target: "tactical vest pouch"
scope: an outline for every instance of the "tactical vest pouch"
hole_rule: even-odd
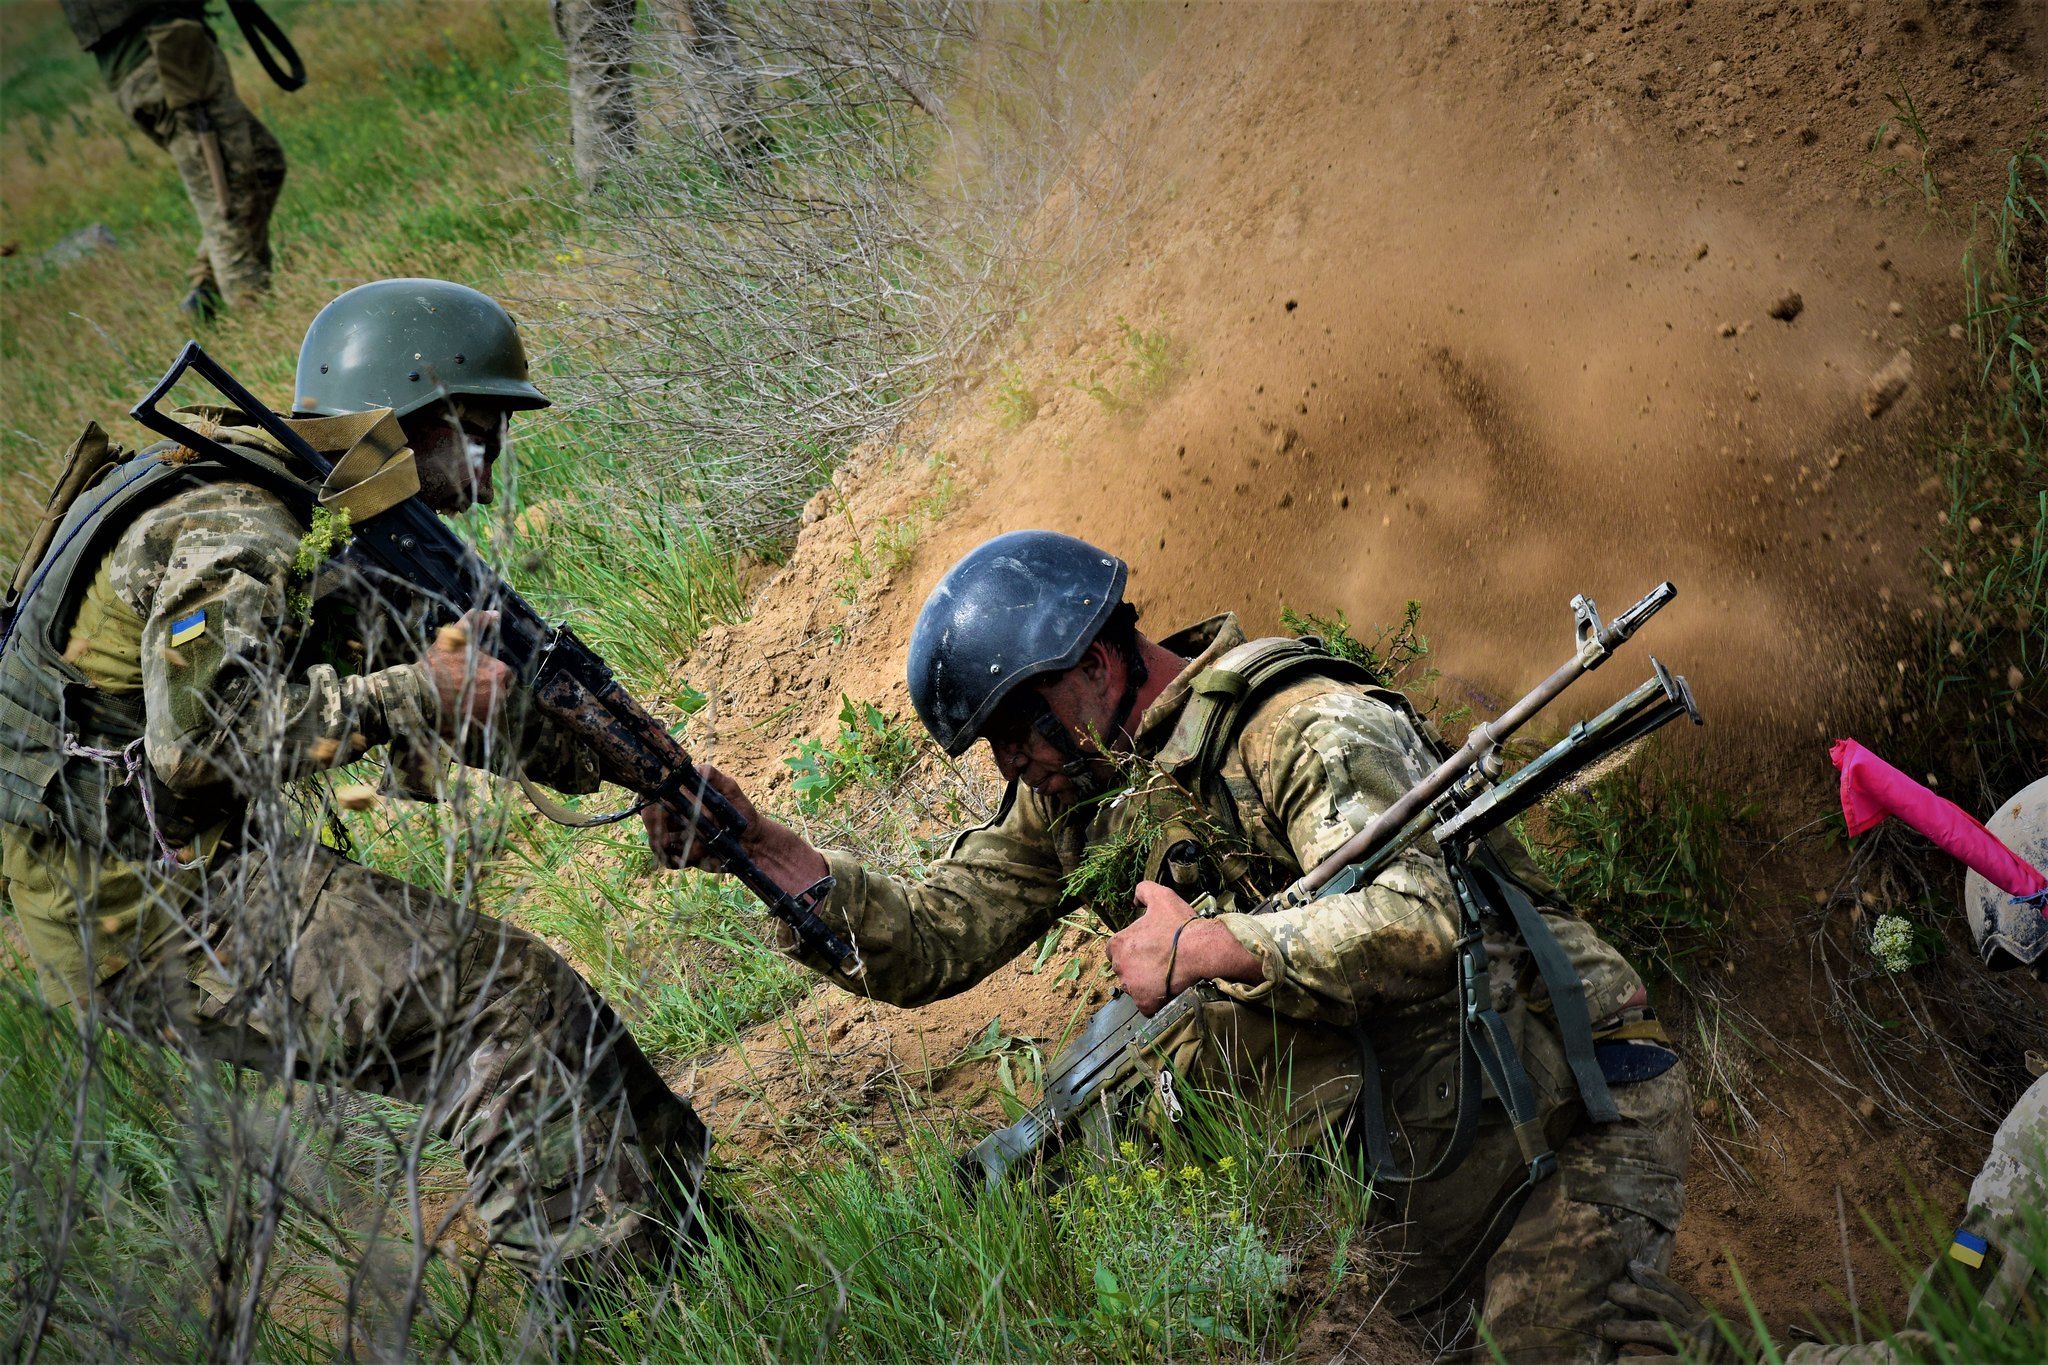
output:
[[[132,858],[189,838],[194,830],[224,813],[211,801],[184,810],[162,789],[134,746],[143,729],[139,700],[97,690],[64,655],[78,609],[100,561],[120,532],[146,509],[198,484],[222,478],[250,479],[249,468],[228,470],[164,443],[125,457],[91,426],[74,448],[32,550],[0,625],[0,824],[59,833],[77,842]],[[297,476],[280,463],[264,483],[289,490]],[[256,452],[251,461],[275,461],[268,452]],[[310,502],[310,490],[298,485],[300,497]]]
[[[206,24],[195,20],[180,20],[150,28],[146,36],[156,63],[166,107],[174,113],[211,103],[223,96],[232,86],[227,60]]]

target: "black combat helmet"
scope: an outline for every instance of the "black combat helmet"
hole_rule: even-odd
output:
[[[436,400],[462,396],[490,397],[513,410],[545,408],[550,402],[530,381],[526,354],[513,319],[495,299],[467,286],[434,279],[402,278],[372,282],[353,288],[326,304],[309,326],[298,357],[294,406],[300,414],[331,416],[389,406],[400,417]]]
[[[1075,538],[1048,531],[1017,531],[986,541],[955,564],[928,598],[912,631],[907,678],[914,709],[948,755],[960,756],[978,738],[996,707],[1020,682],[1037,675],[1060,672],[1076,665],[1123,599],[1128,570],[1124,561]]]

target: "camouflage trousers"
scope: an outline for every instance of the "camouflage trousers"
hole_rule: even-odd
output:
[[[550,1274],[596,1255],[659,1256],[692,1228],[710,1136],[690,1104],[670,1091],[611,1010],[558,953],[530,934],[309,844],[277,852],[225,858],[208,877],[205,908],[190,916],[183,937],[101,982],[94,1007],[142,1036],[162,1038],[184,1054],[398,1099],[421,1107],[429,1126],[458,1150],[467,1170],[470,1200],[496,1250],[535,1273]]]
[[[1379,1246],[1396,1267],[1386,1303],[1452,1341],[1467,1333],[1474,1308],[1487,1340],[1510,1362],[1610,1362],[1619,1352],[1597,1334],[1600,1321],[1618,1314],[1606,1293],[1635,1259],[1666,1268],[1680,1215],[1692,1127],[1690,1094],[1683,1063],[1654,1078],[1612,1090],[1622,1120],[1599,1127],[1586,1122],[1555,1034],[1518,1005],[1509,1019],[1546,1118],[1545,1127],[1560,1167],[1508,1217],[1526,1166],[1500,1103],[1487,1100],[1472,1149],[1446,1179],[1388,1189],[1378,1218]],[[1356,1043],[1346,1030],[1291,1020],[1239,1002],[1218,999],[1204,1008],[1197,1033],[1172,1054],[1184,1083],[1200,1091],[1231,1089],[1274,1107],[1296,1147],[1309,1148],[1333,1131],[1349,1144],[1361,1062]],[[1456,1050],[1443,1046],[1393,1093],[1396,1153],[1405,1171],[1425,1170],[1448,1141],[1455,1122]]]
[[[172,156],[201,229],[200,247],[190,278],[194,285],[212,284],[236,305],[268,289],[272,275],[269,223],[286,175],[285,155],[276,139],[238,97],[225,55],[204,23],[182,19],[148,30],[149,53],[114,85],[114,93],[123,112],[153,142]]]

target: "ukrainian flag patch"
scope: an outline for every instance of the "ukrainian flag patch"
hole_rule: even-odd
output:
[[[1985,1260],[1988,1250],[1988,1241],[1966,1230],[1957,1230],[1949,1252],[1951,1258],[1969,1268],[1974,1269],[1981,1267]]]
[[[206,614],[203,609],[172,623],[169,643],[173,646],[182,645],[204,634],[206,627]]]

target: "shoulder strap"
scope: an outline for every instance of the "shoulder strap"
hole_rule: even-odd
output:
[[[1199,786],[1220,770],[1227,749],[1251,703],[1283,682],[1314,674],[1366,687],[1382,697],[1400,697],[1383,689],[1369,669],[1328,652],[1315,638],[1268,637],[1248,641],[1226,652],[1192,681],[1190,698],[1177,726],[1158,756],[1159,765],[1174,776]]]

